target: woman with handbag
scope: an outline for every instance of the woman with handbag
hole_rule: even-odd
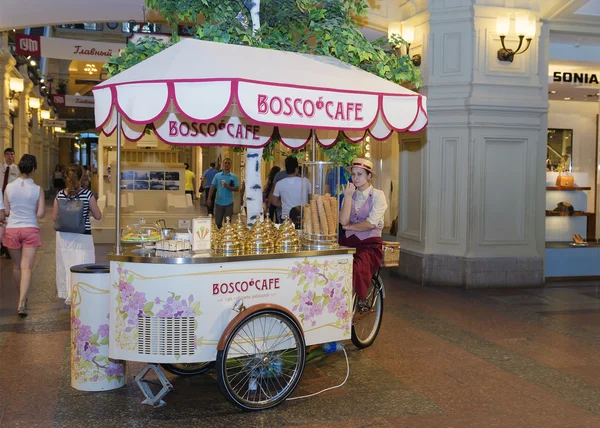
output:
[[[2,241],[3,245],[7,247],[13,264],[13,283],[19,288],[19,298],[17,312],[21,317],[27,316],[26,303],[31,281],[34,258],[41,241],[38,220],[44,217],[45,211],[44,191],[32,180],[32,175],[37,168],[37,161],[34,155],[24,154],[18,165],[20,176],[14,181],[6,186],[4,193],[4,208],[7,219],[6,227]]]
[[[80,165],[71,164],[67,170],[66,175],[66,188],[58,192],[54,204],[53,212],[54,226],[56,233],[56,280],[58,297],[64,299],[66,304],[70,304],[71,298],[70,269],[74,265],[95,263],[95,254],[93,238],[91,234],[91,228],[90,213],[96,220],[100,220],[102,216],[95,197],[90,190],[82,187],[83,170]]]

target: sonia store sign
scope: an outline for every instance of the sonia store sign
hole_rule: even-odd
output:
[[[596,74],[588,73],[564,72],[558,71],[553,72],[553,81],[556,82],[572,83],[589,84],[599,84],[598,78]]]

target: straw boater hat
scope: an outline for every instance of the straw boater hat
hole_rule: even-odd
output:
[[[363,158],[355,158],[352,162],[350,166],[346,167],[346,170],[350,173],[352,172],[352,168],[355,167],[359,167],[366,170],[368,172],[372,174],[372,177],[376,177],[376,175],[373,169],[373,164],[370,160]]]

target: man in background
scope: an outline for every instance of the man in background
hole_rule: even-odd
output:
[[[285,160],[285,164],[287,177],[279,181],[275,186],[272,199],[273,205],[282,207],[282,217],[289,217],[290,211],[293,207],[300,206],[307,204],[309,200],[310,184],[307,178],[303,178],[298,175],[299,169],[298,160],[293,156],[288,156]],[[295,223],[298,219],[292,219]]]
[[[207,202],[210,205],[213,201],[213,197],[215,203],[214,212],[215,218],[215,222],[218,228],[222,228],[223,219],[228,216],[231,220],[233,213],[233,192],[239,191],[239,182],[237,176],[231,172],[232,162],[230,158],[225,158],[223,161],[223,171],[216,174],[212,182]]]
[[[267,198],[267,207],[271,206],[276,206],[276,222],[280,224],[281,220],[282,210],[281,205],[277,205],[273,203],[275,198],[273,196],[275,188],[278,182],[282,180],[288,176],[288,174],[285,167],[281,170],[274,176],[272,186],[271,184],[271,189],[270,193]]]
[[[0,166],[0,186],[1,192],[0,197],[3,197],[6,186],[17,179],[20,173],[18,167],[14,162],[15,158],[15,154],[14,149],[9,147],[4,150],[4,162]],[[0,256],[5,254],[7,258],[11,258],[10,257],[7,250],[5,246],[0,246]]]
[[[210,168],[204,171],[201,180],[199,192],[204,192],[204,196],[206,203],[209,215],[214,215],[214,204],[208,204],[208,199],[210,188],[212,184],[214,178],[217,173],[215,161],[210,163]]]
[[[189,165],[186,161],[186,163],[184,163],[185,167],[185,194],[190,194],[193,202],[194,199],[194,195],[196,186],[195,185],[195,174],[189,169]]]

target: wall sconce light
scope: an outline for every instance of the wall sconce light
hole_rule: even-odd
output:
[[[20,93],[24,91],[24,79],[16,77],[11,77],[9,83],[9,88],[10,92],[8,98],[10,99],[14,98],[15,94]]]
[[[396,22],[390,22],[388,25],[388,40],[394,49],[395,54],[401,57],[401,44],[396,44],[397,40],[394,39],[401,38],[407,42],[407,50],[406,55],[410,56],[410,46],[414,41],[415,30],[413,26],[406,23]],[[421,55],[418,54],[411,57],[411,60],[414,65],[418,67],[421,63]]]
[[[53,128],[55,132],[59,133],[64,132],[62,128],[63,127],[55,127]]]
[[[50,111],[48,110],[41,110],[40,115],[42,120],[49,120],[50,118]]]
[[[518,13],[515,19],[515,30],[519,39],[519,43],[516,50],[507,49],[505,45],[505,38],[508,34],[510,29],[510,16],[498,16],[496,22],[496,29],[501,41],[502,47],[497,53],[497,58],[501,61],[512,63],[515,55],[523,53],[527,51],[536,32],[536,23],[535,19],[531,19],[528,13]],[[527,42],[525,48],[521,50],[524,38]]]
[[[29,100],[29,107],[32,109],[39,109],[41,105],[41,102],[39,98],[35,97],[30,97]]]

